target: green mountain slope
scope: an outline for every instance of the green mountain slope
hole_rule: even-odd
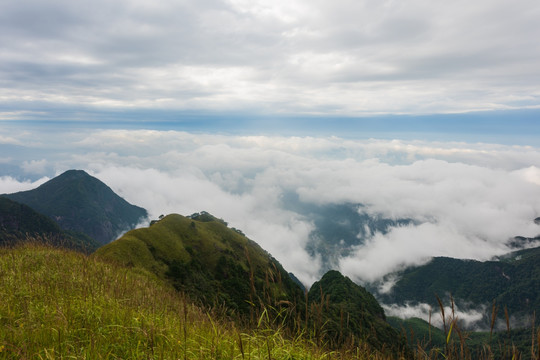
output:
[[[105,184],[81,170],[69,170],[45,183],[35,189],[12,194],[4,195],[10,199],[27,205],[40,213],[47,215],[58,223],[62,229],[84,233],[100,243],[105,244],[115,239],[121,232],[132,228],[143,218],[147,216],[146,210],[130,204],[116,194]]]
[[[407,356],[408,352],[405,339],[400,336],[386,321],[384,311],[375,298],[364,288],[354,283],[348,278],[336,271],[329,271],[317,282],[313,284],[308,294],[310,304],[318,303],[319,307],[312,316],[317,321],[321,323],[321,336],[335,346],[340,346],[348,342],[362,340],[379,350],[396,356],[400,355]]]
[[[524,317],[535,312],[540,312],[540,267],[540,248],[534,248],[515,252],[499,260],[482,262],[441,257],[434,258],[431,262],[422,266],[408,269],[399,274],[400,278],[389,293],[380,295],[381,302],[404,304],[408,302],[428,303],[437,308],[436,294],[441,297],[446,297],[449,293],[453,296],[457,304],[478,305],[489,305],[487,311],[491,312],[491,305],[494,300],[500,309],[507,307],[509,314],[515,317]],[[485,318],[489,323],[489,313]]]
[[[169,281],[178,289],[206,305],[224,304],[229,310],[242,314],[249,314],[251,307],[250,302],[256,306],[265,305],[288,304],[292,307],[302,303],[304,296],[300,288],[288,275],[281,265],[258,245],[239,232],[229,228],[224,222],[207,213],[203,213],[190,217],[173,214],[167,216],[147,228],[132,230],[117,240],[99,249],[95,255],[100,258],[112,260],[128,266],[142,267]]]
[[[4,197],[0,197],[0,246],[8,245],[12,246],[22,242],[31,241],[80,250],[87,252],[91,252],[98,248],[96,241],[82,234],[68,233],[64,231],[52,220],[46,216],[38,213],[28,206],[16,202]]]

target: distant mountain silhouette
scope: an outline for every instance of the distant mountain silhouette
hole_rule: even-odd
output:
[[[101,244],[105,244],[113,240],[124,231],[131,229],[138,223],[147,216],[146,210],[130,204],[116,194],[103,182],[81,170],[69,170],[45,183],[35,189],[11,194],[5,196],[10,199],[29,206],[38,212],[47,215],[58,223],[62,229],[84,233],[94,239]]]

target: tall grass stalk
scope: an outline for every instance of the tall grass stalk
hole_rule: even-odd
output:
[[[128,269],[75,252],[34,245],[25,245],[12,249],[0,249],[0,359],[246,359],[253,360],[266,359],[328,360],[339,359],[384,359],[363,345],[338,352],[326,350],[324,346],[319,346],[301,332],[292,335],[285,331],[283,319],[279,308],[264,309],[258,327],[249,327],[239,330],[236,324],[224,316],[215,316],[221,309],[204,309],[193,304],[183,295],[149,272],[136,268]]]

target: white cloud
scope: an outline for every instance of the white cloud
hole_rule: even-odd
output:
[[[352,253],[340,261],[340,269],[355,281],[373,281],[404,266],[421,263],[433,256],[450,256],[484,260],[507,251],[507,240],[516,235],[537,236],[540,229],[532,220],[540,215],[540,186],[537,181],[540,164],[540,148],[526,146],[385,140],[349,140],[333,137],[288,137],[211,135],[169,131],[121,130],[57,133],[42,143],[35,141],[25,149],[24,156],[10,154],[22,164],[31,164],[46,148],[48,165],[56,173],[72,168],[84,169],[102,180],[130,202],[148,209],[152,217],[174,212],[186,215],[204,210],[222,218],[257,242],[308,285],[320,276],[321,260],[308,254],[305,248],[314,225],[308,206],[318,204],[361,203],[367,206],[360,209],[376,217],[414,219],[412,224],[392,228],[385,234],[377,233],[352,249]],[[283,195],[295,193],[308,207],[303,211],[284,208]],[[0,193],[33,185],[18,182],[12,178],[2,178]],[[19,136],[22,143],[33,135],[25,134]],[[15,133],[9,136],[19,139]]]
[[[0,179],[0,194],[7,194],[34,189],[35,188],[49,180],[50,178],[44,177],[36,181],[21,181],[14,178],[10,176],[2,176]]]
[[[39,160],[32,160],[23,162],[21,166],[24,171],[24,172],[32,174],[41,174],[45,172],[48,165],[48,163],[46,159],[43,159]]]
[[[390,305],[382,305],[387,316],[398,317],[402,319],[406,319],[415,317],[423,320],[440,329],[444,327],[442,314],[440,308],[433,308],[427,304],[422,303],[418,304],[407,304],[402,306],[394,304]],[[449,327],[452,320],[457,319],[462,329],[471,330],[489,330],[489,324],[486,324],[486,310],[488,307],[484,305],[473,309],[461,309],[456,303],[453,310],[451,306],[444,306],[444,310],[446,326]]]
[[[516,175],[523,177],[525,180],[537,185],[540,185],[540,168],[539,168],[535,166],[529,166],[531,167],[521,169],[521,170],[516,171]]]

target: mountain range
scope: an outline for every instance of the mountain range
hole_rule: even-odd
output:
[[[427,264],[406,269],[396,274],[398,279],[389,292],[379,293],[374,286],[371,290],[377,293],[379,300],[387,304],[411,305],[425,303],[435,309],[439,307],[437,297],[448,304],[452,301],[461,309],[465,311],[471,309],[483,309],[483,317],[471,325],[485,329],[490,327],[493,304],[497,306],[501,316],[505,311],[511,316],[513,325],[520,327],[529,326],[534,313],[540,309],[540,247],[516,251],[499,258],[484,262],[443,257],[435,257]]]
[[[29,239],[90,252],[93,258],[150,273],[156,280],[166,283],[198,304],[210,308],[223,307],[227,316],[249,322],[271,310],[283,317],[283,324],[298,331],[307,331],[322,345],[338,348],[347,344],[358,344],[360,340],[376,350],[406,357],[410,355],[403,337],[389,325],[388,319],[398,329],[413,324],[417,329],[430,329],[430,325],[418,319],[408,323],[387,318],[383,309],[389,305],[405,307],[426,304],[436,310],[440,302],[455,304],[460,310],[483,309],[482,318],[474,325],[485,329],[490,327],[493,308],[500,314],[508,314],[514,331],[529,326],[536,310],[540,310],[540,247],[535,247],[517,251],[487,262],[439,257],[422,266],[408,268],[394,275],[397,280],[390,291],[380,292],[375,284],[367,284],[366,289],[334,270],[327,271],[307,292],[271,255],[237,229],[229,228],[226,222],[204,211],[187,216],[171,214],[147,223],[148,227],[133,228],[148,216],[146,210],[128,203],[99,180],[80,170],[69,170],[33,190],[0,196],[0,245],[12,245]],[[399,223],[407,224],[409,220],[372,219],[358,211],[358,205],[344,204],[311,210],[315,215],[315,228],[308,246],[314,252],[327,252],[326,264],[330,269],[334,258],[361,240],[349,238],[350,233],[361,230],[368,233],[382,231]],[[515,237],[516,246],[533,246],[540,241],[540,237],[530,238]],[[291,208],[303,205],[292,197],[286,200]]]
[[[317,333],[317,341],[337,348],[346,344],[359,344],[359,340],[374,350],[390,354],[409,354],[403,339],[387,322],[382,309],[374,297],[363,288],[337,272],[330,272],[308,292],[268,253],[237,229],[229,228],[226,222],[204,211],[187,216],[171,214],[149,222],[149,226],[131,230],[111,242],[117,232],[132,227],[146,215],[146,210],[129,204],[99,180],[80,170],[70,170],[51,180],[36,189],[2,196],[2,203],[9,204],[2,224],[28,224],[27,228],[19,225],[9,238],[14,241],[23,237],[40,241],[51,233],[62,236],[68,232],[92,235],[87,244],[98,238],[100,247],[92,254],[93,258],[123,266],[149,272],[159,281],[164,281],[196,303],[209,308],[223,308],[228,316],[249,322],[260,319],[261,314],[273,312],[287,328],[300,333],[309,328],[311,333]],[[65,247],[66,243],[57,242],[52,245]],[[345,316],[351,320],[344,323],[339,320]],[[324,323],[317,315],[324,313]]]
[[[362,287],[335,271],[329,272],[305,294],[302,289],[289,275],[277,260],[238,230],[229,228],[225,222],[204,211],[187,216],[172,214],[165,216],[148,227],[130,231],[117,240],[98,249],[93,256],[125,266],[144,268],[170,283],[178,290],[186,294],[193,300],[206,306],[224,305],[230,315],[248,319],[255,313],[259,314],[274,308],[282,318],[282,323],[299,331],[298,326],[305,323],[317,333],[317,340],[336,348],[355,339],[362,339],[375,349],[395,355],[405,351],[406,343],[387,322],[383,311],[376,299]],[[339,320],[344,318],[350,319],[345,322]]]

